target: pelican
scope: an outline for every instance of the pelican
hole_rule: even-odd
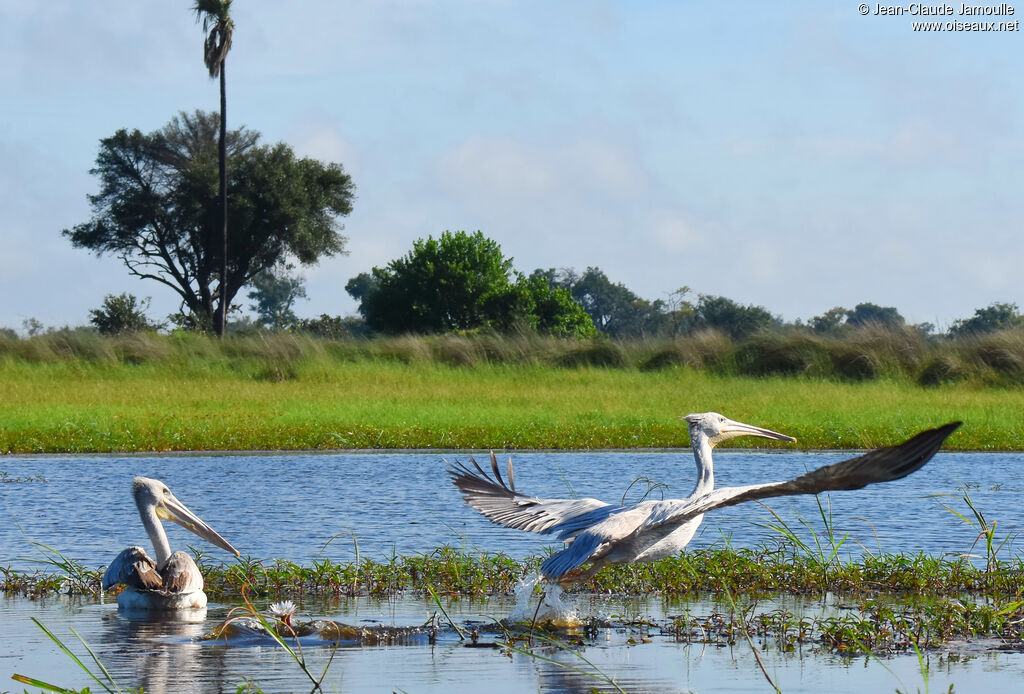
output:
[[[155,562],[140,546],[126,548],[110,563],[102,579],[103,590],[119,584],[127,586],[118,596],[118,607],[123,610],[179,610],[204,608],[207,604],[203,578],[196,563],[185,551],[172,552],[160,519],[175,522],[207,541],[237,556],[239,552],[173,495],[167,486],[161,481],[140,476],[133,479],[132,488],[135,502],[156,554]]]
[[[943,442],[961,423],[956,422],[922,432],[896,446],[875,449],[861,456],[817,469],[788,481],[714,489],[712,450],[719,443],[742,435],[794,442],[794,437],[728,419],[719,413],[711,412],[685,416],[699,476],[693,493],[685,499],[645,501],[629,505],[612,504],[595,499],[539,499],[515,491],[512,461],[508,460],[507,483],[502,478],[493,452],[491,456],[492,478],[470,457],[474,470],[458,462],[447,469],[466,502],[497,525],[545,534],[554,533],[570,546],[546,559],[540,568],[545,581],[567,585],[590,578],[606,564],[652,561],[677,554],[691,541],[705,513],[715,509],[763,498],[857,489],[875,483],[901,479],[923,466],[938,450]],[[588,570],[580,568],[589,561]]]

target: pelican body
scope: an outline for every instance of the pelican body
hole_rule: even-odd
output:
[[[118,607],[123,610],[180,610],[204,608],[207,603],[203,578],[196,563],[185,551],[172,552],[161,520],[169,520],[184,527],[203,539],[237,556],[239,552],[174,496],[163,482],[152,478],[134,477],[132,485],[133,495],[143,524],[156,552],[155,560],[148,555],[142,547],[134,546],[123,550],[109,565],[102,579],[103,590],[121,584],[127,586],[118,596]]]
[[[794,442],[795,438],[756,426],[734,421],[714,412],[684,416],[688,426],[699,479],[692,494],[685,499],[645,501],[629,505],[612,504],[595,499],[542,499],[515,492],[513,462],[508,461],[508,483],[503,480],[493,453],[491,457],[492,477],[471,458],[475,470],[459,463],[449,467],[449,475],[467,503],[498,525],[545,534],[555,534],[570,546],[546,559],[540,568],[546,580],[567,585],[590,577],[606,564],[651,561],[677,554],[691,541],[706,512],[755,499],[861,488],[869,484],[900,479],[920,468],[937,452],[943,442],[961,423],[956,422],[921,432],[900,445],[872,450],[864,455],[824,467],[788,481],[715,489],[712,449],[724,441],[743,435]],[[589,561],[589,570],[581,569]]]

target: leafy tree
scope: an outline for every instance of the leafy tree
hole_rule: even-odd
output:
[[[542,278],[517,274],[516,282],[505,292],[495,297],[492,302],[492,309],[496,312],[491,324],[495,327],[504,330],[510,330],[518,326],[528,327],[540,333],[560,337],[586,338],[594,336],[597,332],[592,320],[566,289],[552,286]]]
[[[296,323],[297,319],[293,309],[296,300],[307,297],[302,278],[292,274],[294,266],[280,263],[272,268],[265,269],[254,276],[251,282],[252,290],[246,295],[255,302],[251,307],[257,313],[257,321],[265,327],[279,330]]]
[[[221,212],[222,244],[221,273],[222,283],[228,276],[228,233],[227,168],[226,97],[226,58],[232,43],[234,24],[230,16],[231,0],[196,0],[193,8],[197,20],[202,22],[204,32],[209,32],[204,42],[204,62],[211,78],[219,78],[220,101],[218,151],[219,181],[219,196]],[[216,333],[222,337],[225,329],[228,303],[222,301],[216,319]]]
[[[366,336],[368,332],[365,321],[357,318],[334,316],[322,313],[318,318],[310,319],[302,319],[297,322],[295,329],[326,339],[339,339],[356,336]]]
[[[27,336],[32,337],[42,334],[44,330],[44,325],[37,319],[33,317],[22,320],[22,324]]]
[[[956,337],[973,334],[979,334],[1024,327],[1024,316],[1019,313],[1017,304],[996,302],[984,308],[976,309],[972,318],[956,320],[949,330],[950,336]]]
[[[543,280],[551,286],[567,289],[575,300],[582,306],[599,330],[613,337],[638,336],[661,333],[676,332],[680,327],[679,323],[686,311],[682,301],[678,306],[670,307],[668,303],[658,300],[651,302],[641,298],[620,283],[613,283],[601,269],[589,266],[582,275],[576,273],[572,268],[536,270],[529,277]],[[685,294],[689,290],[684,287],[681,291]]]
[[[749,305],[745,306],[725,297],[705,295],[699,295],[694,318],[696,327],[718,329],[734,339],[741,339],[778,322],[764,307]]]
[[[596,327],[609,335],[618,336],[628,332],[628,327],[636,322],[634,314],[641,299],[622,284],[611,282],[604,272],[595,267],[590,267],[573,283],[571,291],[574,298],[578,300],[593,320]]]
[[[114,335],[123,333],[140,332],[158,329],[162,326],[150,322],[145,313],[149,306],[150,298],[140,300],[130,293],[123,293],[117,296],[111,295],[105,296],[101,308],[90,310],[90,321],[103,335]]]
[[[217,190],[217,115],[198,111],[191,115],[182,113],[162,129],[148,134],[123,129],[101,141],[96,167],[90,171],[101,179],[100,193],[89,196],[93,219],[63,232],[75,246],[120,257],[131,274],[157,281],[173,289],[181,299],[183,312],[177,323],[195,327],[214,326],[217,313],[228,311],[237,292],[257,274],[289,257],[303,264],[313,264],[322,256],[345,252],[338,217],[350,214],[355,186],[341,166],[297,157],[287,144],[260,145],[258,132],[243,129],[227,132],[227,150],[232,161],[231,182],[234,203],[230,209],[231,255],[227,264],[226,282],[221,282],[223,250]]]
[[[498,244],[478,231],[473,233],[444,231],[438,239],[431,237],[415,241],[411,252],[382,268],[374,267],[371,274],[378,288],[363,299],[364,314],[371,328],[388,333],[408,332],[423,333],[467,330],[487,325],[494,316],[491,303],[508,289],[513,261],[504,257]]]
[[[366,315],[366,299],[378,289],[378,282],[372,274],[364,272],[349,280],[345,287],[346,291],[359,303],[358,310],[361,316],[365,319]]]
[[[444,231],[438,239],[431,237],[414,242],[412,251],[382,268],[377,267],[350,280],[345,289],[360,302],[360,312],[373,330],[391,333],[409,332],[427,333],[469,330],[485,327],[506,330],[524,324],[545,333],[560,335],[589,335],[586,316],[565,291],[555,291],[543,282],[535,282],[520,275],[513,281],[512,259],[505,258],[499,245],[478,231],[473,233]]]
[[[899,327],[905,325],[905,320],[899,313],[895,307],[884,307],[871,303],[859,303],[851,310],[846,312],[847,324],[857,326],[862,326],[870,324],[875,324],[892,328]]]
[[[824,333],[830,333],[836,331],[846,321],[848,312],[845,308],[836,306],[830,309],[820,316],[813,317],[809,320],[809,324],[814,331]]]

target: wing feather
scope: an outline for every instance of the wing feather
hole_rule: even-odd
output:
[[[792,495],[813,494],[829,491],[856,490],[871,484],[898,480],[918,470],[931,459],[948,436],[960,426],[962,422],[954,422],[932,429],[923,431],[899,445],[876,449],[855,458],[819,468],[789,481],[722,488],[683,503],[665,504],[664,512],[654,513],[636,532],[641,532],[666,524],[678,525],[695,516],[720,508],[753,500]]]
[[[125,585],[129,587],[143,590],[160,589],[163,583],[155,562],[141,547],[135,546],[125,549],[111,562],[104,574],[101,585],[104,590],[119,584]]]
[[[492,452],[491,457],[492,477],[483,470],[473,457],[469,458],[473,468],[459,462],[449,463],[448,472],[466,502],[493,522],[506,527],[544,534],[563,530],[564,526],[586,514],[596,514],[591,522],[609,514],[615,506],[593,498],[575,499],[543,499],[522,494],[514,490],[514,468],[510,458],[507,471],[508,484],[502,479],[496,459]],[[567,538],[578,530],[563,531]]]
[[[202,590],[204,583],[201,573],[191,556],[182,551],[175,551],[162,569],[164,591],[171,593],[186,593]]]

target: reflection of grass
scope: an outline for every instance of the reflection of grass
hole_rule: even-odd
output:
[[[687,431],[677,417],[693,411],[718,410],[735,419],[761,424],[799,438],[798,444],[767,444],[758,440],[738,440],[729,445],[822,448],[870,447],[898,442],[917,430],[958,418],[968,423],[947,444],[955,449],[1024,449],[1024,422],[1015,414],[1024,410],[1024,390],[960,385],[925,389],[903,380],[850,383],[789,378],[724,376],[685,367],[657,371],[599,368],[565,369],[540,363],[508,364],[485,362],[460,368],[428,360],[410,362],[358,355],[347,357],[321,347],[287,357],[295,377],[280,382],[258,378],[264,358],[243,352],[222,354],[214,344],[211,352],[132,364],[113,359],[32,361],[0,359],[0,453],[16,452],[369,448],[544,448],[675,447],[689,445]]]
[[[32,621],[45,633],[48,638],[56,644],[65,655],[77,665],[92,679],[106,691],[111,693],[124,691],[113,678],[95,653],[83,639],[71,628],[71,633],[76,637],[92,659],[99,673],[97,674],[88,666],[64,643],[52,632],[37,619],[32,617]],[[62,694],[75,694],[75,690],[68,689],[33,678],[18,674],[13,674],[12,679],[21,683],[36,687],[46,691],[58,692]],[[90,690],[86,688],[81,692],[86,693]]]

